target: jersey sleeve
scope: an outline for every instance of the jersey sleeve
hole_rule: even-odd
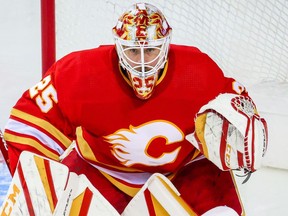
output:
[[[23,93],[22,97],[20,98],[12,109],[4,133],[4,137],[8,145],[8,151],[11,171],[13,174],[21,152],[27,150],[55,160],[59,160],[59,157],[71,143],[74,138],[75,129],[61,110],[58,102],[57,89],[55,85],[55,71],[57,67],[57,63],[55,63],[48,71],[46,76],[38,83]]]
[[[212,60],[207,54],[206,59],[206,70],[210,72],[206,73],[206,78],[204,74],[204,76],[207,80],[208,85],[212,87],[208,88],[213,92],[213,90],[217,97],[219,94],[228,93],[247,96],[249,94],[248,93],[244,85],[243,85],[235,79],[231,77],[227,77],[222,70],[214,60]]]

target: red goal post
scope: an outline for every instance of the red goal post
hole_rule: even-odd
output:
[[[42,58],[42,75],[45,75],[44,74],[55,61],[56,55],[56,46],[55,19],[55,0],[41,0],[41,36]]]

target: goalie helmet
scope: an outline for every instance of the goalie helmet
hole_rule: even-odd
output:
[[[113,30],[113,34],[120,65],[126,70],[130,82],[137,97],[141,99],[148,99],[152,94],[157,83],[159,71],[164,68],[167,59],[171,36],[171,28],[163,15],[155,6],[145,3],[137,3],[130,8],[119,18],[117,23]]]

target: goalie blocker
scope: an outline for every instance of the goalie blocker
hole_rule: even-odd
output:
[[[186,139],[189,141],[211,161],[222,170],[238,169],[237,170],[243,169],[247,172],[253,172],[261,167],[261,159],[265,154],[267,147],[267,125],[264,119],[260,117],[253,102],[250,97],[246,96],[231,94],[220,94],[220,95],[201,108],[195,119],[195,132],[186,136]]]

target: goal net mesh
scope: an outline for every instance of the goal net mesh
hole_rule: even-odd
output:
[[[195,46],[210,56],[222,69],[225,75],[234,77],[245,85],[254,84],[267,81],[288,82],[288,0],[223,0],[219,1],[207,0],[183,0],[179,1],[173,0],[146,0],[145,2],[153,4],[163,12],[173,29],[172,43]],[[113,44],[113,39],[111,30],[119,16],[124,12],[126,8],[135,2],[127,0],[85,0],[81,1],[75,0],[56,0],[56,50],[58,59],[72,51],[96,47],[102,44]]]

